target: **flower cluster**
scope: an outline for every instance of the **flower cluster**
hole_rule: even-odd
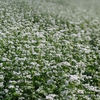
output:
[[[77,2],[68,2],[68,0],[10,0],[0,0],[0,100],[100,100],[100,20],[98,11],[95,12],[96,6],[100,8],[98,4],[99,0],[96,1],[94,6],[93,0],[88,0],[87,3],[84,1],[77,0]],[[89,7],[90,4],[93,7]],[[81,6],[84,5],[85,7]]]

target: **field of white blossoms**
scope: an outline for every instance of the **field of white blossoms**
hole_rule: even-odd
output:
[[[100,100],[100,10],[99,3],[100,5],[100,0],[0,0],[0,100]]]

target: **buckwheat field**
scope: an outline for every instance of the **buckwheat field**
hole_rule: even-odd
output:
[[[99,3],[100,5],[100,0],[0,0],[0,100],[100,100],[100,10]]]

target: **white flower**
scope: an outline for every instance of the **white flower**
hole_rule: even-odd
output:
[[[36,72],[33,74],[36,76],[40,76],[40,73]]]
[[[49,85],[53,83],[53,80],[51,79],[47,81],[47,85],[48,83]]]
[[[14,81],[9,81],[9,83],[17,84],[16,83],[18,82]]]
[[[28,33],[23,33],[22,37],[23,36],[27,36],[30,35],[29,31]]]
[[[8,41],[8,43],[13,44],[15,44],[11,41]]]
[[[19,97],[19,100],[24,100],[26,98],[22,97]]]
[[[46,96],[46,99],[51,100],[53,100],[53,98],[49,96]]]
[[[85,91],[81,90],[76,91],[81,94],[84,94],[84,92]]]
[[[9,88],[14,88],[14,85],[9,85]]]
[[[36,65],[38,63],[34,62],[29,63],[32,65]]]
[[[50,95],[46,96],[46,99],[49,100],[54,100],[54,97],[58,96],[54,94],[48,94]]]
[[[86,39],[87,40],[89,41],[92,40],[90,36],[87,36]]]
[[[0,75],[0,80],[4,79],[4,76],[2,75]]]
[[[31,79],[31,75],[27,75],[26,77],[30,79]]]
[[[9,90],[8,89],[4,89],[5,92],[7,93]]]
[[[3,61],[11,61],[7,58],[3,57],[2,60]]]
[[[3,87],[3,82],[0,82],[0,87]]]
[[[70,75],[70,80],[73,81],[78,80],[80,78],[76,75]]]
[[[34,34],[41,38],[42,38],[44,37],[44,33],[42,32],[38,32],[34,33]]]
[[[68,62],[62,62],[57,65],[61,66],[62,65],[66,66],[70,66],[70,63]]]

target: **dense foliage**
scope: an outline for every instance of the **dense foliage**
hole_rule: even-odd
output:
[[[0,100],[100,100],[100,12],[99,14],[100,6],[99,8],[100,1],[98,0],[56,0],[0,0]]]

